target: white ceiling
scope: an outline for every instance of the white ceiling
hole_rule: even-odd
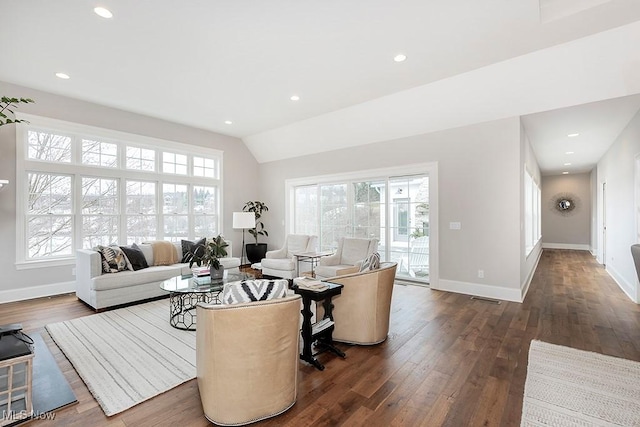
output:
[[[546,174],[559,174],[566,170],[572,173],[589,172],[597,161],[604,155],[612,143],[626,126],[640,108],[640,94],[619,98],[523,116],[523,122],[526,133],[531,141],[541,170]],[[580,135],[568,137],[577,133]],[[565,166],[566,162],[571,165]]]
[[[0,0],[0,80],[164,119],[242,138],[260,162],[400,137],[506,117],[529,114],[639,93],[640,0],[543,0],[542,17],[538,0],[451,0],[444,2],[421,0],[314,1],[302,0],[194,0],[179,2],[167,0],[56,0]],[[545,135],[542,121],[535,118],[528,120],[527,129],[540,157],[546,152],[537,135]],[[109,8],[115,16],[110,21],[96,16],[91,9],[99,5]],[[393,55],[402,52],[409,58],[404,63],[394,63]],[[71,75],[70,80],[59,80],[54,74],[60,71]],[[301,96],[298,102],[288,100],[292,94]]]

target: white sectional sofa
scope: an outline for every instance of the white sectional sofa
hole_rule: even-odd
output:
[[[78,298],[97,310],[142,300],[165,296],[169,293],[161,289],[160,284],[165,280],[178,275],[192,273],[188,263],[181,263],[165,266],[154,266],[153,250],[151,244],[138,244],[144,255],[149,267],[135,271],[123,271],[116,273],[103,273],[101,255],[96,250],[84,249],[77,250],[76,257],[76,294]],[[230,245],[226,248],[229,255],[220,260],[226,271],[233,273],[239,272],[240,259],[231,257],[232,249]],[[182,250],[180,242],[174,244],[178,260],[182,260]]]

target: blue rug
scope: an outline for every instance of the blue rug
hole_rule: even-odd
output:
[[[36,333],[30,333],[29,335],[34,341],[33,378],[33,391],[32,395],[33,407],[35,418],[43,414],[55,412],[56,410],[71,404],[77,403],[77,399],[66,379],[57,364],[49,349],[40,334]],[[29,418],[11,423],[9,426],[14,426],[31,420]]]

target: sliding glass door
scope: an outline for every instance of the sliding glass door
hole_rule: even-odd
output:
[[[398,276],[422,282],[428,282],[429,276],[429,179],[426,174],[400,177],[387,177],[303,185],[293,187],[293,228],[295,233],[319,235],[319,250],[335,250],[340,238],[345,237],[374,238],[379,240],[379,251],[383,260],[398,262]]]
[[[389,200],[391,216],[389,221],[390,233],[390,239],[387,246],[388,260],[398,262],[398,276],[421,281],[428,281],[429,273],[429,178],[425,175],[420,176],[394,177],[389,179]]]

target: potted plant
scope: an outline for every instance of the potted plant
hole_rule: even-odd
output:
[[[208,266],[210,270],[210,275],[212,279],[221,279],[224,274],[224,266],[220,263],[219,258],[227,256],[227,252],[225,248],[229,246],[222,236],[218,235],[203,246],[196,246],[193,251],[190,251],[192,255],[189,265],[190,269],[195,264],[198,266]]]
[[[13,109],[18,107],[18,103],[34,103],[35,101],[29,98],[18,98],[2,96],[0,99],[0,126],[6,125],[14,123],[18,123],[25,122],[25,120],[15,119],[10,118],[6,113],[14,114]]]
[[[258,235],[268,236],[268,232],[265,230],[263,222],[261,220],[263,213],[268,211],[268,207],[261,201],[248,201],[243,208],[243,212],[253,212],[255,215],[255,227],[247,231],[255,238],[255,243],[246,243],[246,251],[248,260],[252,263],[258,263],[264,258],[267,251],[267,244],[258,242]]]

